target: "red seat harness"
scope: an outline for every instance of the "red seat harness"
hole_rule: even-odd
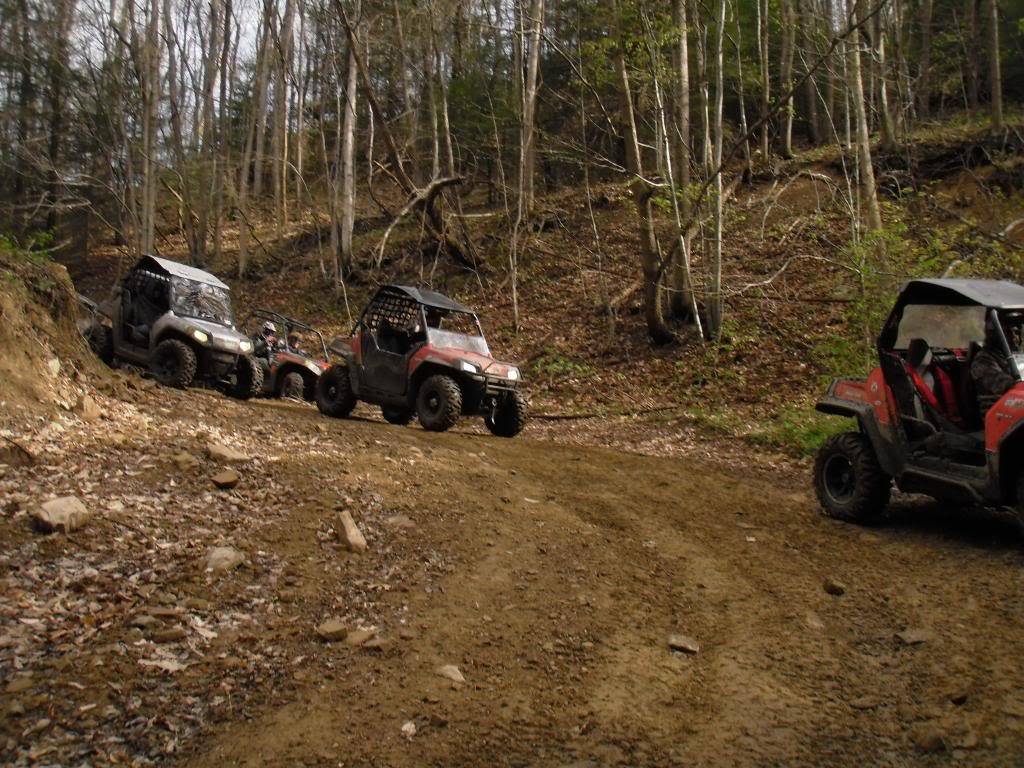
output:
[[[954,423],[960,423],[961,420],[952,382],[947,373],[939,365],[932,365],[931,370],[941,397],[941,401],[926,383],[923,378],[913,366],[905,363],[905,367],[919,395],[926,404],[936,412],[944,416]]]

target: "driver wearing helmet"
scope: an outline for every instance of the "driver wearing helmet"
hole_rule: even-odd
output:
[[[254,355],[258,357],[268,357],[278,343],[276,326],[269,320],[263,323],[259,332],[254,341]]]
[[[1016,382],[1003,340],[1004,336],[991,318],[986,323],[984,345],[975,355],[970,368],[970,374],[975,387],[980,412],[984,415]]]

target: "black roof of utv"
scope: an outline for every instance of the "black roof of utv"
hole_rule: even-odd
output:
[[[940,279],[923,279],[911,280],[904,285],[899,300],[900,305],[917,304],[979,305],[997,309],[1024,309],[1024,286],[1004,280],[963,279],[944,278]]]
[[[378,293],[403,293],[418,303],[428,307],[444,310],[471,314],[475,314],[473,310],[442,294],[434,291],[401,285],[386,285],[379,289]]]

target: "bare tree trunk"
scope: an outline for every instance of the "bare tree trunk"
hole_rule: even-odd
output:
[[[340,284],[343,274],[349,271],[353,262],[352,244],[353,240],[355,201],[355,137],[357,114],[357,50],[354,42],[350,41],[348,48],[344,112],[342,133],[340,207],[341,230],[340,235],[340,264],[337,268],[334,277],[336,284]]]
[[[639,140],[628,73],[626,68],[621,19],[619,21],[620,41],[615,51],[615,61],[621,84],[624,116],[627,129],[626,144],[627,170],[632,176],[630,186],[637,209],[644,289],[644,301],[645,317],[649,336],[655,344],[665,344],[674,340],[674,335],[665,323],[662,306],[661,269],[658,245],[654,225],[651,198],[655,189],[644,179]],[[618,16],[617,2],[612,0],[614,13]]]
[[[931,89],[932,22],[933,8],[933,0],[921,0],[919,11],[919,19],[921,38],[919,60],[917,88],[917,103],[919,116],[926,119],[930,113]]]
[[[142,137],[143,175],[141,240],[139,244],[140,254],[154,253],[157,176],[159,171],[157,162],[158,108],[160,85],[159,0],[150,0],[143,54],[144,72],[142,108],[143,114]]]
[[[65,138],[65,88],[68,75],[68,39],[73,18],[74,0],[56,0],[53,23],[53,37],[48,64],[49,86],[49,130],[47,155],[48,167],[48,195],[47,228],[52,231],[57,226],[59,201],[62,182],[61,175]],[[25,56],[31,55],[26,51]]]
[[[770,23],[769,12],[769,0],[761,0],[756,0],[758,52],[761,88],[760,93],[760,113],[762,117],[768,114],[770,102],[769,28]],[[770,158],[770,121],[765,119],[762,124],[760,134],[761,162],[767,164]]]
[[[691,211],[690,92],[688,37],[687,0],[676,0],[675,11],[676,32],[678,36],[676,51],[676,81],[675,168],[674,180],[682,193],[675,197],[680,200],[680,215],[683,221],[690,221]],[[676,253],[671,274],[671,292],[670,307],[672,314],[678,317],[685,317],[691,314],[691,307],[695,304],[690,283],[688,258],[689,246],[687,242],[681,244],[686,249]]]
[[[536,167],[536,130],[535,126],[541,35],[544,17],[544,0],[531,0],[529,15],[529,36],[530,46],[527,57],[526,72],[523,93],[523,112],[520,154],[521,152],[519,186],[521,195],[524,200],[524,214],[528,216],[532,213],[534,206],[534,182]]]
[[[258,199],[262,194],[265,177],[265,137],[269,96],[269,81],[271,62],[271,47],[277,35],[277,21],[276,6],[265,0],[263,20],[264,39],[261,45],[263,54],[258,63],[257,68],[255,95],[256,99],[254,151],[254,163],[252,193]]]
[[[796,26],[795,14],[793,4],[796,0],[781,0],[782,20],[782,38],[780,68],[781,79],[780,86],[783,94],[789,94],[792,87]],[[792,144],[792,131],[794,116],[794,101],[791,94],[786,99],[783,107],[781,135],[781,146],[780,153],[787,159],[793,157]]]
[[[809,0],[796,0],[802,51],[801,60],[805,71],[809,66],[814,52],[815,42],[816,22],[814,16],[813,3]],[[807,137],[812,145],[816,146],[821,143],[821,136],[819,130],[818,101],[818,86],[813,73],[806,73],[804,83],[804,99],[806,111]]]
[[[971,110],[977,110],[979,103],[980,77],[980,56],[981,44],[979,30],[979,7],[981,0],[966,0],[965,11],[965,21],[967,25],[966,44],[967,70],[967,85],[968,105]]]
[[[889,65],[886,54],[886,39],[888,25],[883,13],[875,15],[875,60],[877,64],[878,90],[881,136],[881,149],[885,152],[893,152],[896,148],[895,126],[888,93],[889,71]]]
[[[989,20],[988,29],[988,55],[990,72],[989,76],[991,93],[990,98],[991,130],[995,133],[1002,133],[1005,129],[1003,114],[1001,65],[1000,65],[998,0],[987,0]]]
[[[722,236],[723,222],[722,173],[718,171],[715,175],[714,212],[714,228],[713,251],[708,270],[707,324],[706,331],[709,338],[716,340],[721,336],[723,316],[722,275]],[[726,0],[718,0],[715,50],[716,62],[715,109],[714,126],[714,160],[715,168],[720,168],[722,162],[723,142],[724,64],[724,31],[726,15]]]
[[[853,39],[850,46],[851,97],[856,117],[856,134],[859,178],[863,199],[867,209],[869,231],[881,230],[882,225],[875,184],[863,85],[859,40]],[[856,0],[856,13],[859,18],[863,18],[862,0]]]
[[[289,112],[288,81],[292,66],[294,8],[296,0],[285,0],[285,11],[282,23],[276,64],[274,92],[274,114],[272,138],[272,181],[276,231],[279,237],[288,220],[287,199],[288,155],[288,132]]]

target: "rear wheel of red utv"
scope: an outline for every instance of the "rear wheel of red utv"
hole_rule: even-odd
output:
[[[347,367],[343,365],[334,365],[322,374],[317,382],[316,401],[319,410],[326,415],[337,418],[347,417],[355,407],[357,400],[351,388],[351,384]]]
[[[513,391],[500,400],[494,411],[485,415],[485,424],[491,433],[497,436],[509,438],[513,437],[520,433],[525,426],[526,416],[526,400],[519,391]]]
[[[417,395],[417,416],[423,428],[429,431],[445,431],[456,425],[462,409],[462,393],[457,382],[448,375],[439,374],[427,378],[422,384]]]
[[[194,351],[189,345],[177,339],[165,339],[155,347],[150,363],[150,370],[160,385],[184,389],[188,387],[194,380],[197,370],[198,362]]]
[[[409,424],[412,420],[414,415],[411,410],[403,408],[394,408],[382,407],[382,415],[385,420],[391,424],[404,426]]]
[[[831,437],[819,450],[814,467],[814,481],[816,493],[823,509],[831,517],[845,521],[867,524],[878,521],[884,514],[891,491],[891,478],[884,473],[868,439],[860,433],[849,432]]]

